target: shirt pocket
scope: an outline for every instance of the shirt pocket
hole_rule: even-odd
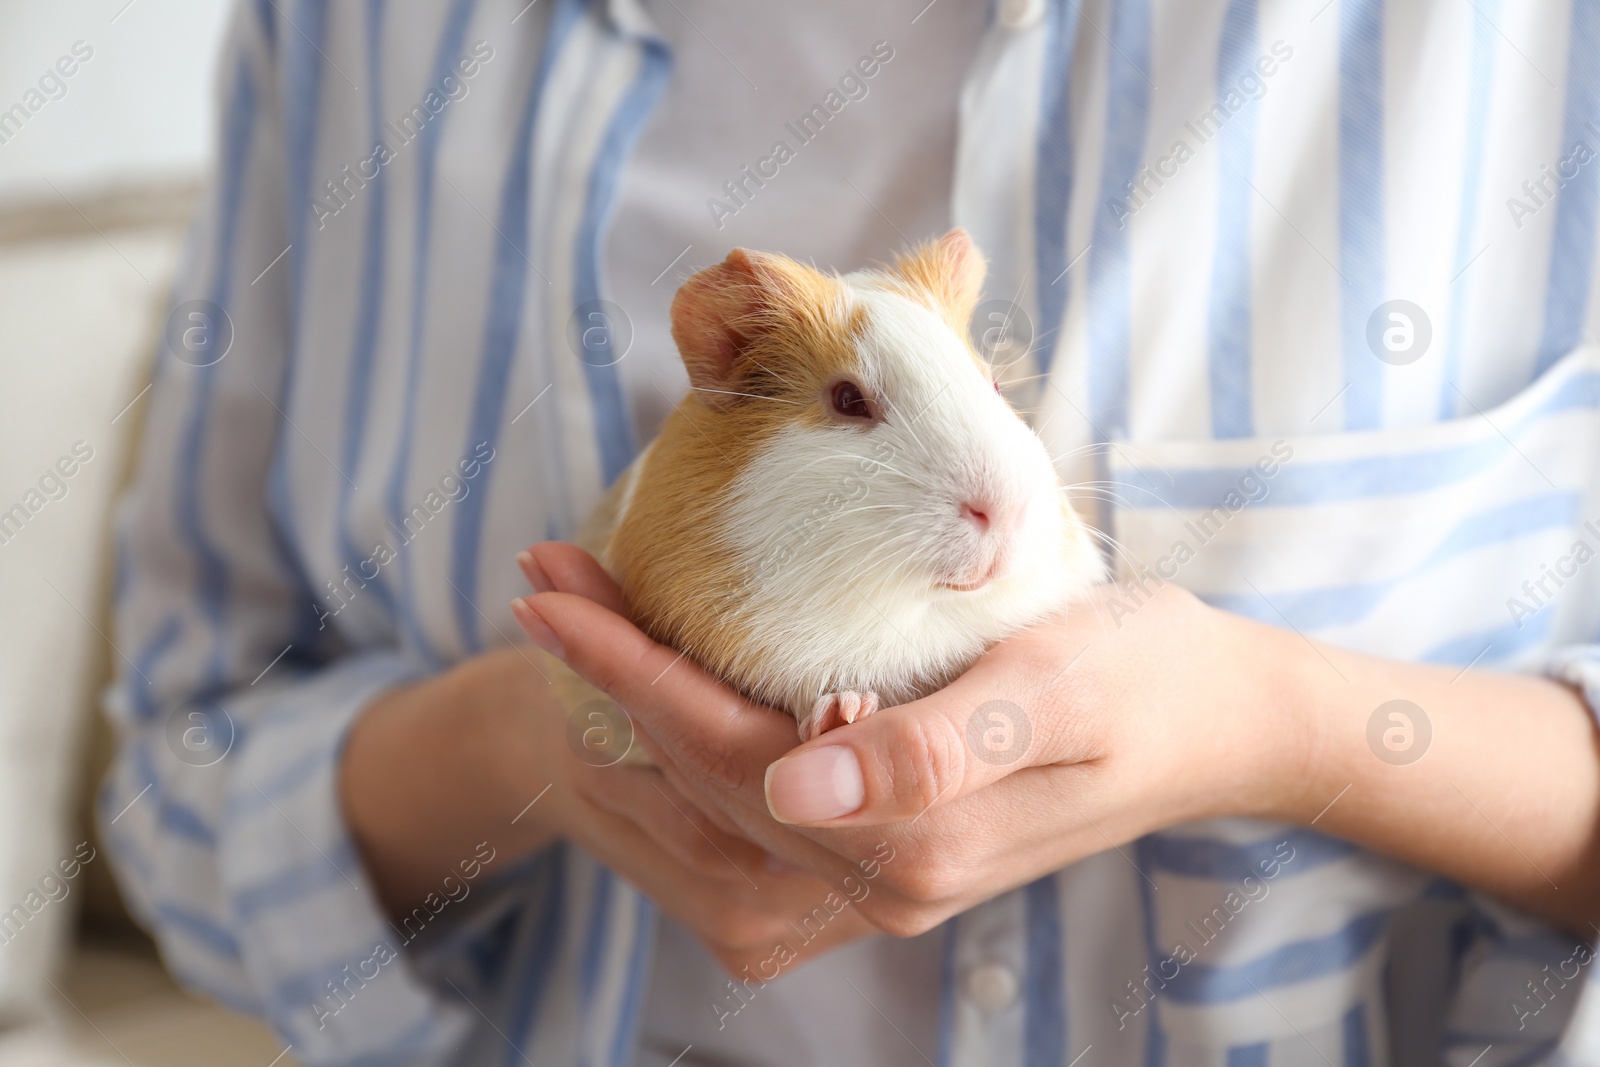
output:
[[[1600,485],[1600,347],[1576,349],[1507,403],[1469,417],[1403,429],[1229,440],[1143,442],[1113,449],[1110,476],[1119,499],[1111,519],[1123,596],[1111,605],[1112,615],[1135,611],[1156,583],[1175,581],[1216,606],[1359,651],[1416,661],[1535,668],[1556,645],[1595,640],[1600,629]]]

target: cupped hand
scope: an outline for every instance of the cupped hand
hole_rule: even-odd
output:
[[[1305,764],[1316,740],[1277,676],[1294,636],[1207,607],[1177,587],[1154,589],[1133,608],[1109,587],[1097,590],[1061,615],[997,645],[954,684],[924,699],[895,707],[796,747],[796,725],[785,714],[753,704],[674,651],[654,642],[624,617],[621,594],[592,557],[568,544],[548,543],[532,547],[520,562],[538,593],[513,606],[526,633],[629,711],[662,776],[713,825],[838,884],[847,876],[871,881],[857,908],[877,927],[901,935],[920,933],[963,910],[1084,857],[1176,823],[1227,814],[1286,816],[1308,803]]]
[[[774,864],[763,849],[719,827],[655,768],[626,765],[594,767],[568,745],[568,717],[530,648],[506,647],[469,658],[442,673],[390,691],[364,708],[344,748],[340,780],[341,806],[379,898],[392,916],[404,916],[438,888],[439,873],[482,846],[492,847],[503,865],[548,847],[566,838],[603,862],[692,932],[731,974],[753,964],[770,978],[776,941],[794,944],[794,957],[776,961],[784,966],[873,932],[869,923],[842,905],[848,886],[830,884],[801,869]],[[801,924],[821,906],[829,922],[809,924],[813,937],[796,940],[788,924]]]
[[[817,938],[799,945],[789,929],[840,895],[833,886],[803,870],[782,865],[749,840],[719,828],[655,768],[626,765],[592,767],[574,758],[562,760],[564,810],[561,819],[566,836],[636,887],[692,933],[731,975],[771,959],[775,942],[795,943],[796,959],[810,958],[874,932],[862,916],[828,907],[830,918]]]

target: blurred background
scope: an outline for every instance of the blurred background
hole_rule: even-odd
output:
[[[120,1064],[236,1064],[285,1067],[293,1061],[266,1029],[177,991],[145,937],[126,919],[89,817],[91,798],[110,744],[96,704],[115,653],[106,642],[112,508],[141,422],[143,387],[187,223],[212,157],[214,63],[229,6],[212,0],[0,0],[0,591],[6,606],[0,617],[0,1067]]]

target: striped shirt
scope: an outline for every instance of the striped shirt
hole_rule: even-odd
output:
[[[672,55],[636,0],[258,0],[241,4],[224,64],[219,170],[187,251],[118,542],[117,644],[126,657],[108,701],[122,740],[100,807],[128,900],[184,983],[270,1022],[304,1063],[628,1064],[633,1054],[657,915],[647,900],[579,850],[560,844],[507,870],[466,867],[426,928],[386,922],[337,810],[336,767],[345,730],[375,693],[510,640],[515,552],[533,539],[568,537],[651,432],[661,409],[570,331],[609,291],[601,252],[620,175],[671,71]],[[1425,662],[1554,673],[1600,698],[1600,373],[1594,277],[1600,186],[1600,1],[1002,0],[992,14],[961,95],[951,212],[992,259],[990,291],[1029,343],[1012,347],[1014,394],[1073,482],[1098,484],[1093,521],[1116,540],[1127,611],[1155,579],[1178,581],[1219,606],[1355,649]],[[964,913],[943,926],[940,1064],[1495,1065],[1600,1062],[1600,996],[1588,990],[1589,948],[1460,887],[1304,829],[1227,819],[1169,830],[1083,861]],[[1425,730],[1425,711],[1378,720],[1373,752],[1407,759],[1387,729]],[[994,996],[999,973],[1017,976],[1015,997]]]

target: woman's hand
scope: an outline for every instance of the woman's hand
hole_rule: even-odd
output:
[[[566,837],[632,883],[693,933],[730,972],[766,961],[790,922],[801,922],[836,891],[802,870],[776,868],[762,849],[713,825],[655,769],[624,765],[600,768],[585,764],[567,745],[567,721],[531,648],[505,648],[465,661],[441,675],[392,691],[369,705],[353,728],[341,764],[341,798],[345,815],[382,902],[392,916],[402,916],[440,887],[440,878],[485,841],[494,849],[497,870]],[[861,916],[844,911],[798,954],[806,958],[872,932]]]
[[[749,703],[621,618],[616,589],[590,557],[569,545],[538,545],[524,566],[536,588],[551,590],[516,608],[526,631],[631,712],[664,776],[720,826],[833,880],[886,853],[877,888],[859,907],[876,926],[901,935],[924,931],[960,911],[1079,859],[1174,823],[1230,812],[1275,813],[1303,779],[1294,754],[1308,750],[1268,671],[1225,673],[1234,665],[1294,637],[1216,612],[1171,588],[1116,628],[1092,603],[999,645],[950,687],[919,702],[892,708],[796,748],[796,726],[787,716]],[[1195,677],[1201,667],[1215,675],[1208,685]]]
[[[1179,823],[1224,815],[1259,816],[1310,825],[1455,877],[1578,927],[1600,888],[1600,759],[1590,718],[1573,692],[1545,680],[1458,672],[1362,657],[1210,608],[1176,587],[1153,588],[1136,608],[1110,587],[1096,592],[1067,615],[1003,642],[947,689],[795,747],[795,726],[785,715],[752,705],[621,618],[618,592],[590,557],[569,545],[545,544],[524,565],[540,594],[516,609],[525,630],[632,713],[663,774],[712,821],[826,877],[838,879],[885,846],[893,856],[860,909],[879,928],[907,935],[1082,857]],[[1367,722],[1378,706],[1397,697],[1417,701],[1432,715],[1434,739],[1429,759],[1404,767],[1381,759],[1367,744]],[[1517,735],[1495,728],[1515,715]],[[1562,878],[1573,888],[1553,895]]]

